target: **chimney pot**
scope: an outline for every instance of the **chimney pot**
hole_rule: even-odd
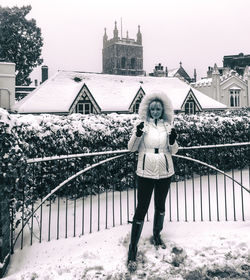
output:
[[[42,79],[41,83],[42,83],[48,79],[48,66],[44,65],[41,67],[42,71]]]

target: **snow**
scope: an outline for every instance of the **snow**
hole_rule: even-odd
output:
[[[131,225],[119,226],[92,234],[88,234],[78,237],[58,240],[34,245],[15,252],[11,259],[11,263],[6,280],[29,279],[123,279],[187,279],[183,277],[190,272],[220,269],[224,271],[229,268],[233,271],[244,272],[244,266],[249,272],[250,260],[250,247],[249,222],[217,222],[178,223],[174,222],[166,224],[162,235],[167,245],[167,250],[160,249],[156,250],[149,242],[152,230],[152,221],[145,223],[141,239],[140,238],[138,257],[139,263],[137,272],[129,278],[125,278],[127,274],[126,261]],[[202,278],[189,278],[193,280]],[[139,277],[144,274],[144,278]]]
[[[67,71],[58,71],[55,75],[41,85],[31,93],[20,101],[13,105],[12,110],[21,113],[30,113],[69,112],[71,106],[83,88],[87,88],[102,111],[129,111],[131,104],[141,87],[146,94],[154,90],[164,90],[172,101],[175,110],[180,110],[191,88],[188,84],[175,77],[167,77],[131,76],[126,76],[102,74]],[[194,89],[192,89],[198,101],[204,109],[209,108],[226,108],[225,105],[217,101]]]
[[[179,69],[180,68],[174,68],[176,69],[172,69],[168,70],[168,77],[174,77],[177,73]]]
[[[171,195],[172,200],[171,207],[177,209],[174,201],[176,189],[175,182],[172,186],[166,205],[167,213],[162,236],[168,248],[156,250],[149,242],[152,232],[153,210],[153,203],[151,203],[148,216],[148,221],[145,222],[139,245],[138,258],[138,268],[135,273],[129,274],[126,267],[127,254],[130,236],[131,225],[127,224],[126,207],[127,193],[114,192],[115,204],[115,227],[113,227],[112,210],[112,193],[101,195],[100,199],[96,196],[85,198],[84,205],[87,205],[85,214],[84,235],[81,234],[82,227],[80,214],[82,210],[81,199],[69,202],[68,211],[68,236],[65,239],[65,202],[61,198],[60,211],[60,239],[56,241],[56,220],[58,203],[57,199],[53,204],[51,220],[55,228],[51,230],[51,241],[46,241],[48,232],[45,221],[43,225],[43,240],[40,244],[35,238],[32,246],[27,245],[21,250],[18,243],[14,254],[11,258],[10,265],[5,280],[56,279],[117,279],[179,279],[221,279],[225,275],[224,279],[250,279],[250,237],[249,233],[250,223],[250,194],[244,193],[246,220],[244,223],[241,218],[241,189],[235,186],[234,198],[236,205],[237,221],[233,221],[233,199],[230,193],[232,186],[227,184],[228,208],[228,222],[223,221],[223,190],[219,190],[220,210],[220,222],[216,222],[216,202],[214,182],[215,178],[211,174],[210,178],[211,186],[211,195],[212,221],[208,222],[208,202],[207,193],[203,192],[204,202],[204,219],[203,223],[197,215],[196,222],[192,222],[191,208],[193,209],[192,196],[192,180],[186,182],[186,189],[188,216],[188,222],[184,221],[185,214],[184,209],[184,187],[179,184],[179,192],[180,222],[176,222],[176,217],[172,210],[172,223],[169,218],[169,200]],[[130,219],[133,213],[133,190],[129,191]],[[100,212],[101,219],[99,232],[97,228],[97,206],[100,202],[101,207]],[[244,170],[243,175],[243,182],[248,189],[249,170]],[[103,218],[106,210],[109,214],[106,230]],[[76,216],[76,237],[72,237],[74,218]],[[93,228],[90,227],[90,199],[92,204],[92,215]],[[195,183],[195,196],[200,198],[199,185]],[[119,205],[124,206],[122,221],[120,216]],[[43,218],[48,217],[49,207],[45,207]],[[203,175],[203,181],[204,190],[208,188],[205,184],[208,178]],[[29,233],[27,229],[24,241],[29,241]],[[107,198],[109,207],[105,210],[105,203]],[[222,186],[223,176],[219,181],[219,186]],[[235,174],[236,178],[241,177],[240,172]],[[38,226],[34,233],[39,234]],[[200,204],[197,199],[195,207]],[[74,207],[77,214],[74,216]]]

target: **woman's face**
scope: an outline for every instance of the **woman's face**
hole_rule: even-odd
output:
[[[157,120],[161,118],[163,112],[163,108],[161,103],[158,101],[152,101],[149,106],[149,110],[151,117],[155,120]]]

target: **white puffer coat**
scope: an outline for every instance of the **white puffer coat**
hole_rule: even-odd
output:
[[[139,112],[140,121],[136,124],[127,148],[132,152],[138,151],[137,175],[143,177],[155,179],[167,178],[174,174],[174,167],[171,155],[176,153],[178,150],[178,145],[176,142],[172,145],[169,144],[169,136],[172,127],[171,125],[173,118],[173,110],[171,102],[164,92],[155,91],[154,92],[145,96],[144,97],[140,105]],[[162,101],[164,107],[163,110],[163,116],[156,124],[149,114],[149,105],[154,99]],[[136,137],[136,126],[143,121],[144,123],[143,133],[141,137]]]

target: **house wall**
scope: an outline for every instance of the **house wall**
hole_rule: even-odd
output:
[[[229,108],[235,108],[230,106],[230,89],[235,88],[239,88],[240,90],[240,106],[238,107],[250,107],[250,74],[247,80],[243,80],[237,73],[236,75],[232,75],[229,77],[225,78],[225,80],[221,79],[221,77],[215,76],[213,77],[212,82],[209,83],[204,85],[199,85],[199,82],[195,84],[192,84],[192,86],[203,93],[212,98],[224,104]]]
[[[15,64],[13,63],[0,62],[0,107],[5,109],[10,110],[15,101]]]
[[[240,89],[240,107],[247,107],[248,105],[248,89],[246,84],[242,82],[240,82],[237,78],[233,77],[232,78],[226,81],[224,82],[226,83],[221,84],[220,91],[221,98],[221,102],[225,104],[229,107],[230,107],[230,89],[232,88],[236,88],[236,87]]]

